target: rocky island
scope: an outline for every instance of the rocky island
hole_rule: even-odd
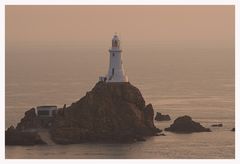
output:
[[[98,82],[93,89],[82,98],[65,109],[60,109],[53,123],[51,130],[52,139],[57,143],[63,144],[74,143],[79,143],[88,141],[95,142],[127,142],[141,139],[146,136],[152,136],[157,134],[160,130],[154,126],[153,121],[154,112],[151,104],[145,105],[145,102],[139,90],[128,82],[129,83],[114,83]]]
[[[173,121],[175,122],[167,128],[165,128],[165,131],[169,131],[177,133],[185,133],[202,132],[210,132],[212,131],[208,128],[203,127],[200,123],[193,121],[191,117],[186,115],[184,116],[179,117]]]
[[[215,127],[223,127],[223,124],[221,123],[217,124],[213,124],[210,126]]]
[[[65,106],[57,111],[57,113],[49,123],[40,121],[35,112],[35,109],[33,108],[26,112],[24,117],[17,126],[18,133],[8,133],[9,130],[6,131],[6,140],[11,137],[14,138],[14,134],[18,135],[26,131],[29,133],[33,134],[32,129],[47,128],[49,131],[51,138],[55,143],[62,144],[69,144],[87,142],[125,142],[142,141],[145,137],[157,135],[161,130],[155,127],[153,122],[154,112],[153,108],[151,104],[146,105],[142,95],[139,90],[128,82],[122,83],[108,83],[100,81],[96,84],[92,90],[86,93],[86,95],[79,100],[68,107]],[[32,136],[36,137],[36,131]],[[10,142],[6,142],[6,144],[11,144]]]
[[[167,114],[168,115],[164,115],[159,112],[158,111],[155,117],[155,120],[158,121],[167,121],[171,120],[170,116]]]
[[[79,100],[68,107],[65,106],[61,109],[59,109],[55,106],[41,106],[37,107],[37,113],[44,117],[37,117],[35,109],[31,109],[25,113],[25,116],[17,126],[18,133],[9,133],[8,129],[5,134],[7,138],[16,137],[15,134],[21,134],[26,131],[32,134],[36,129],[43,128],[48,129],[51,138],[55,143],[62,144],[67,144],[87,142],[124,142],[141,141],[145,140],[144,137],[157,135],[161,130],[155,127],[153,122],[154,112],[153,108],[151,104],[146,105],[144,100],[138,88],[137,88],[130,84],[123,68],[122,57],[119,37],[115,34],[112,39],[112,45],[109,51],[109,56],[110,60],[109,69],[107,75],[99,77],[99,81],[92,90],[86,93],[86,95]],[[12,143],[6,142],[7,145]]]

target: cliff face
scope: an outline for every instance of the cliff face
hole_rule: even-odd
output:
[[[155,134],[161,131],[154,126],[153,121],[154,112],[151,104],[146,106],[143,97],[138,89],[129,83],[112,83],[98,82],[93,89],[77,102],[66,108],[60,109],[54,121],[51,131],[52,139],[57,143],[67,144],[70,143],[77,143],[89,141],[104,142],[121,142],[137,140],[145,136],[157,135]]]

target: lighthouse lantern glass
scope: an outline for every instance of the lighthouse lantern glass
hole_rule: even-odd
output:
[[[117,48],[115,47],[119,48],[120,46],[120,40],[116,37],[115,36],[112,40],[112,47],[114,47]]]

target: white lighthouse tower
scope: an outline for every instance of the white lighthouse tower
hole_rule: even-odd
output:
[[[122,61],[121,53],[122,51],[120,47],[120,42],[119,37],[115,34],[112,39],[112,46],[109,50],[110,56],[109,68],[107,76],[103,77],[100,77],[100,81],[113,82],[128,82],[128,78],[125,74]]]

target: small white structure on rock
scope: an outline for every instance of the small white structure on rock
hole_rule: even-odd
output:
[[[57,106],[52,105],[48,105],[46,106],[37,106],[36,111],[37,116],[40,117],[54,117],[52,116],[56,115],[57,110]]]
[[[98,77],[100,81],[113,82],[128,82],[128,78],[125,74],[122,61],[121,53],[122,51],[120,47],[120,42],[119,37],[115,34],[112,39],[112,46],[109,50],[110,56],[110,60],[108,74],[105,76]]]

